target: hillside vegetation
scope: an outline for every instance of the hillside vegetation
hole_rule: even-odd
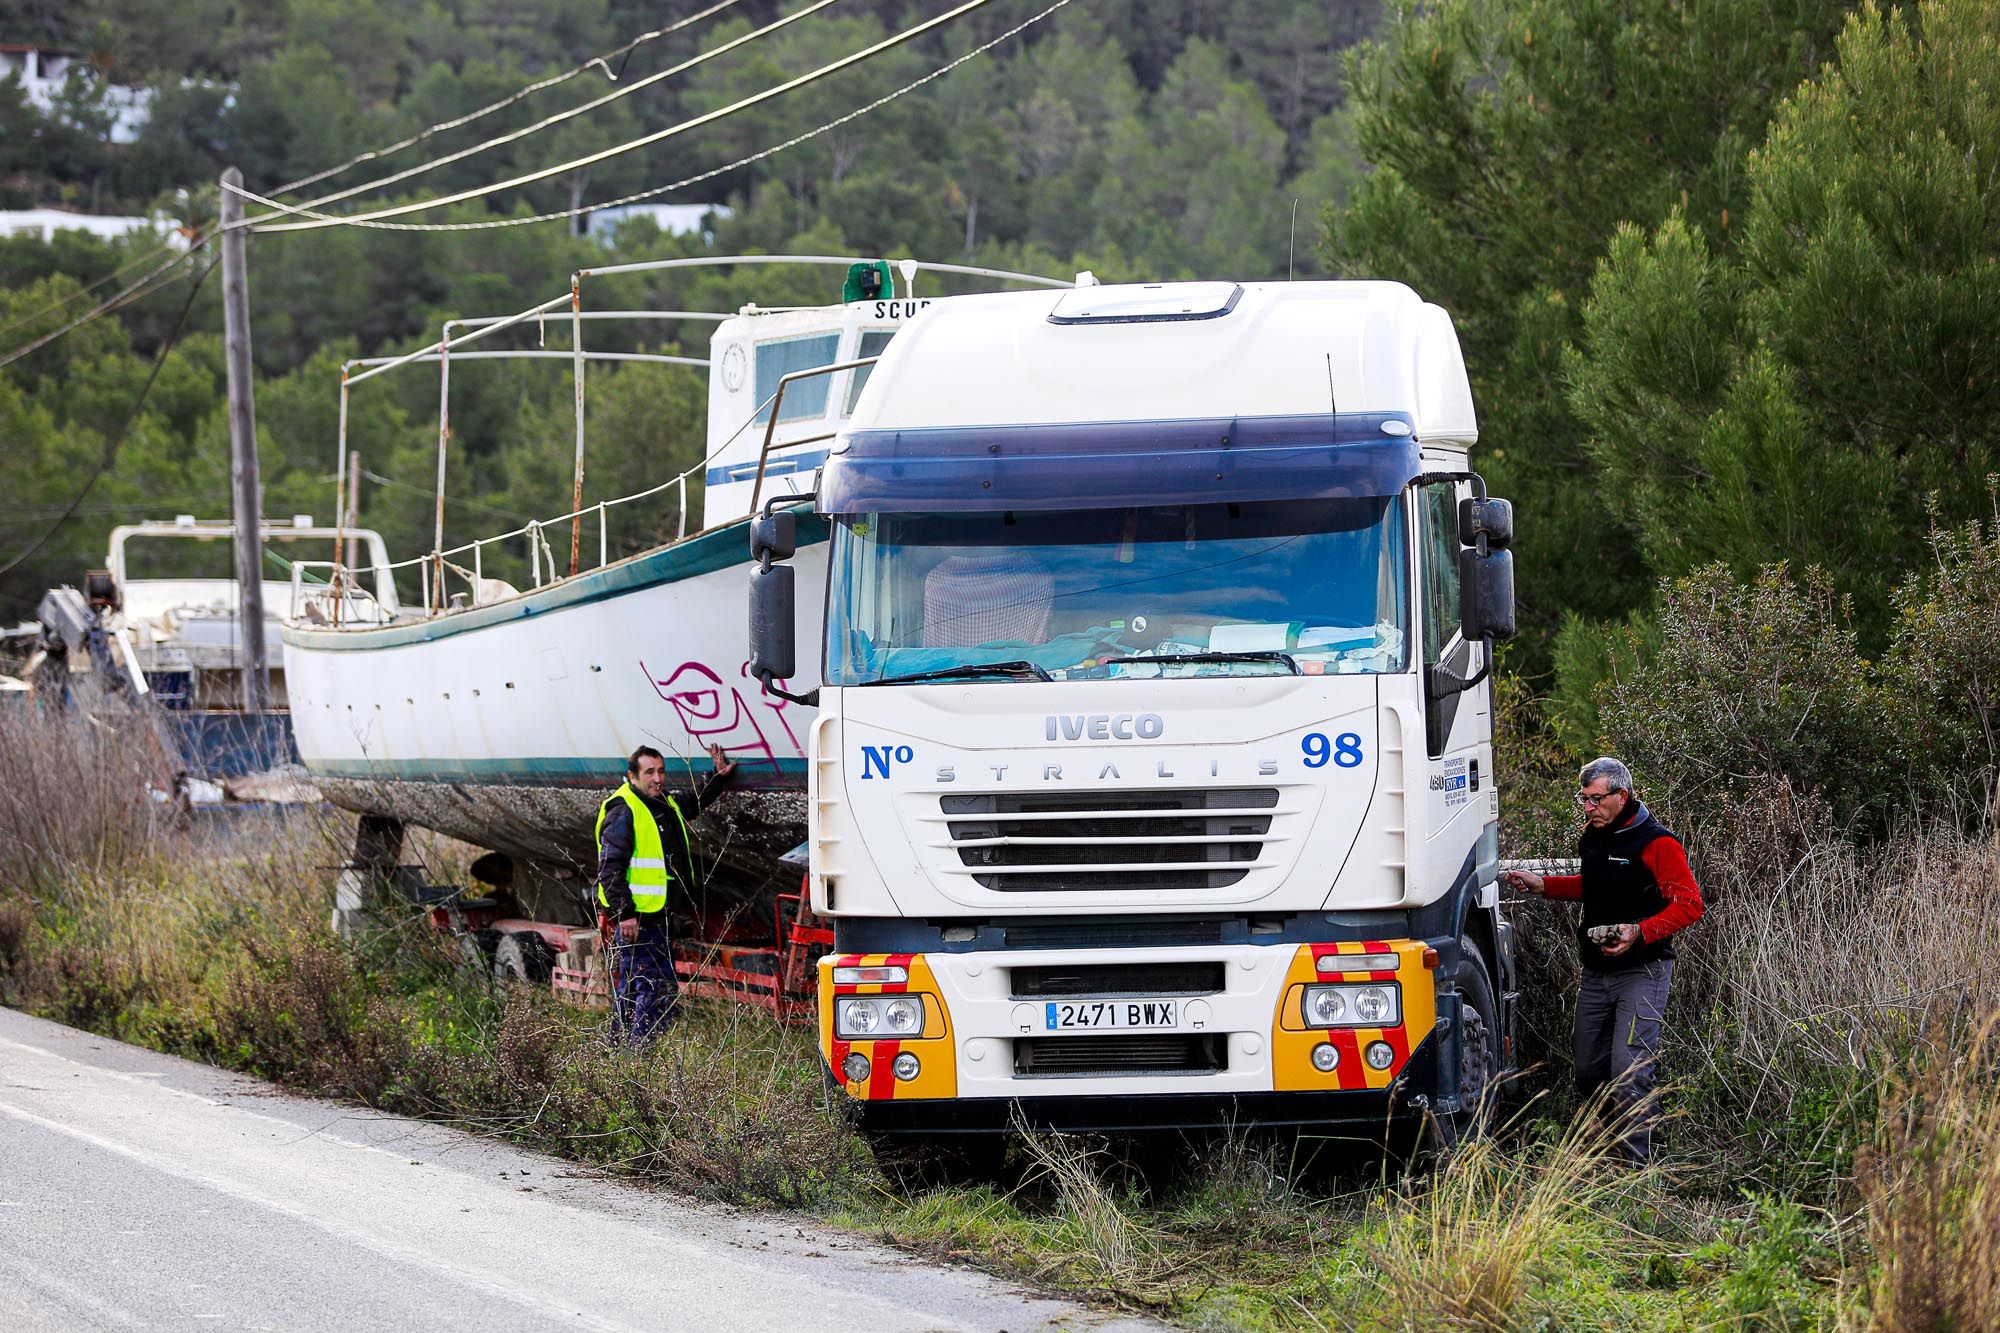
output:
[[[1087,267],[1105,278],[1282,274],[1316,271],[1316,218],[1356,174],[1337,54],[1374,26],[1375,0],[1076,0],[944,78],[790,150],[659,199],[727,206],[710,239],[666,237],[635,223],[618,234],[617,259],[751,251],[914,256],[1067,276]],[[219,171],[233,163],[262,194],[490,104],[710,5],[684,3],[314,0],[271,3],[0,3],[0,42],[50,41],[102,55],[113,76],[156,88],[153,118],[136,145],[107,145],[86,107],[40,118],[0,79],[0,207],[58,204],[110,212],[156,208],[186,227],[214,216]],[[468,233],[329,230],[254,238],[249,253],[266,512],[331,514],[339,361],[423,344],[447,317],[512,312],[564,291],[573,268],[606,262],[606,250],[562,221]],[[0,508],[0,564],[35,539],[96,465],[187,296],[181,281],[0,371],[0,463],[16,484]],[[218,285],[202,291],[140,419],[75,519],[0,582],[0,612],[29,613],[42,588],[102,559],[105,532],[118,519],[227,510]],[[650,134],[861,49],[949,6],[840,0],[792,25],[578,118],[332,207],[449,194]],[[917,41],[708,128],[549,181],[407,220],[470,222],[592,205],[728,165],[875,101],[1045,10],[1048,0],[1000,0]],[[488,362],[454,374],[451,542],[570,509],[568,369]],[[285,197],[300,202],[437,160],[687,61],[806,6],[746,0],[488,116]],[[589,500],[631,493],[700,459],[704,439],[699,373],[648,365],[594,376]],[[436,377],[411,371],[356,391],[351,432],[366,467],[363,511],[403,555],[429,548]],[[71,235],[54,244],[0,238],[0,350],[61,322],[49,305],[151,248],[151,242],[104,245]],[[834,299],[838,274],[765,270],[593,282],[598,308],[718,310]],[[705,350],[708,324],[594,325],[594,347]],[[677,517],[658,513],[617,535],[629,550],[656,542]]]

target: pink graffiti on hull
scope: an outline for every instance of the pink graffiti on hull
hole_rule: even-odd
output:
[[[779,768],[779,754],[740,688],[726,685],[720,676],[703,663],[684,661],[663,678],[640,661],[639,665],[661,699],[673,707],[687,733],[699,748],[720,743],[739,763],[766,767],[775,774]],[[784,701],[762,698],[763,706],[771,712],[794,756],[803,752],[798,739],[783,715]],[[745,663],[741,673],[747,678],[749,666]]]

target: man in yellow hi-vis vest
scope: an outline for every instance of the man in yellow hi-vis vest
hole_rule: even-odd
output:
[[[665,795],[665,761],[660,751],[641,745],[628,759],[627,780],[601,803],[595,825],[598,852],[597,895],[601,918],[614,932],[612,964],[617,1013],[628,1035],[635,1040],[648,1039],[671,1018],[679,987],[670,948],[667,909],[669,895],[691,882],[695,860],[687,828],[737,767],[719,744],[708,747],[714,771],[696,792],[680,797]]]

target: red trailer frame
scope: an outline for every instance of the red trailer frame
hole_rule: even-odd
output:
[[[776,896],[769,942],[753,944],[695,940],[673,944],[674,964],[683,995],[724,999],[759,1007],[784,1026],[809,1026],[818,1020],[817,958],[833,948],[833,931],[812,908],[803,885],[800,892]],[[503,937],[525,933],[537,936],[556,957],[548,978],[553,994],[567,1002],[594,1008],[609,1008],[611,991],[604,964],[610,940],[610,922],[602,917],[595,930],[530,919],[495,916],[490,909],[477,905],[434,907],[430,913],[431,926],[443,933],[459,935],[488,929]],[[576,959],[577,946],[586,940],[592,945],[587,958]]]

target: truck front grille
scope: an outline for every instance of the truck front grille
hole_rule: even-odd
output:
[[[1218,920],[1175,918],[1156,920],[1135,918],[1104,922],[1039,921],[1010,924],[1003,928],[1006,947],[1021,949],[1118,948],[1217,945],[1224,941],[1224,923]]]
[[[1221,1072],[1227,1069],[1227,1038],[1221,1034],[1135,1034],[1129,1035],[1032,1038],[1017,1038],[1014,1042],[1015,1075],[1022,1077],[1078,1077],[1153,1074],[1192,1074]]]
[[[1279,801],[1276,788],[1165,790],[1139,792],[1005,793],[942,796],[940,808],[959,859],[984,888],[1010,892],[1187,889],[1223,888],[1236,883],[1258,864]]]
[[[1181,996],[1219,994],[1226,989],[1225,964],[1219,962],[1080,964],[1022,966],[1011,969],[1011,997],[1018,999],[1095,996]]]

